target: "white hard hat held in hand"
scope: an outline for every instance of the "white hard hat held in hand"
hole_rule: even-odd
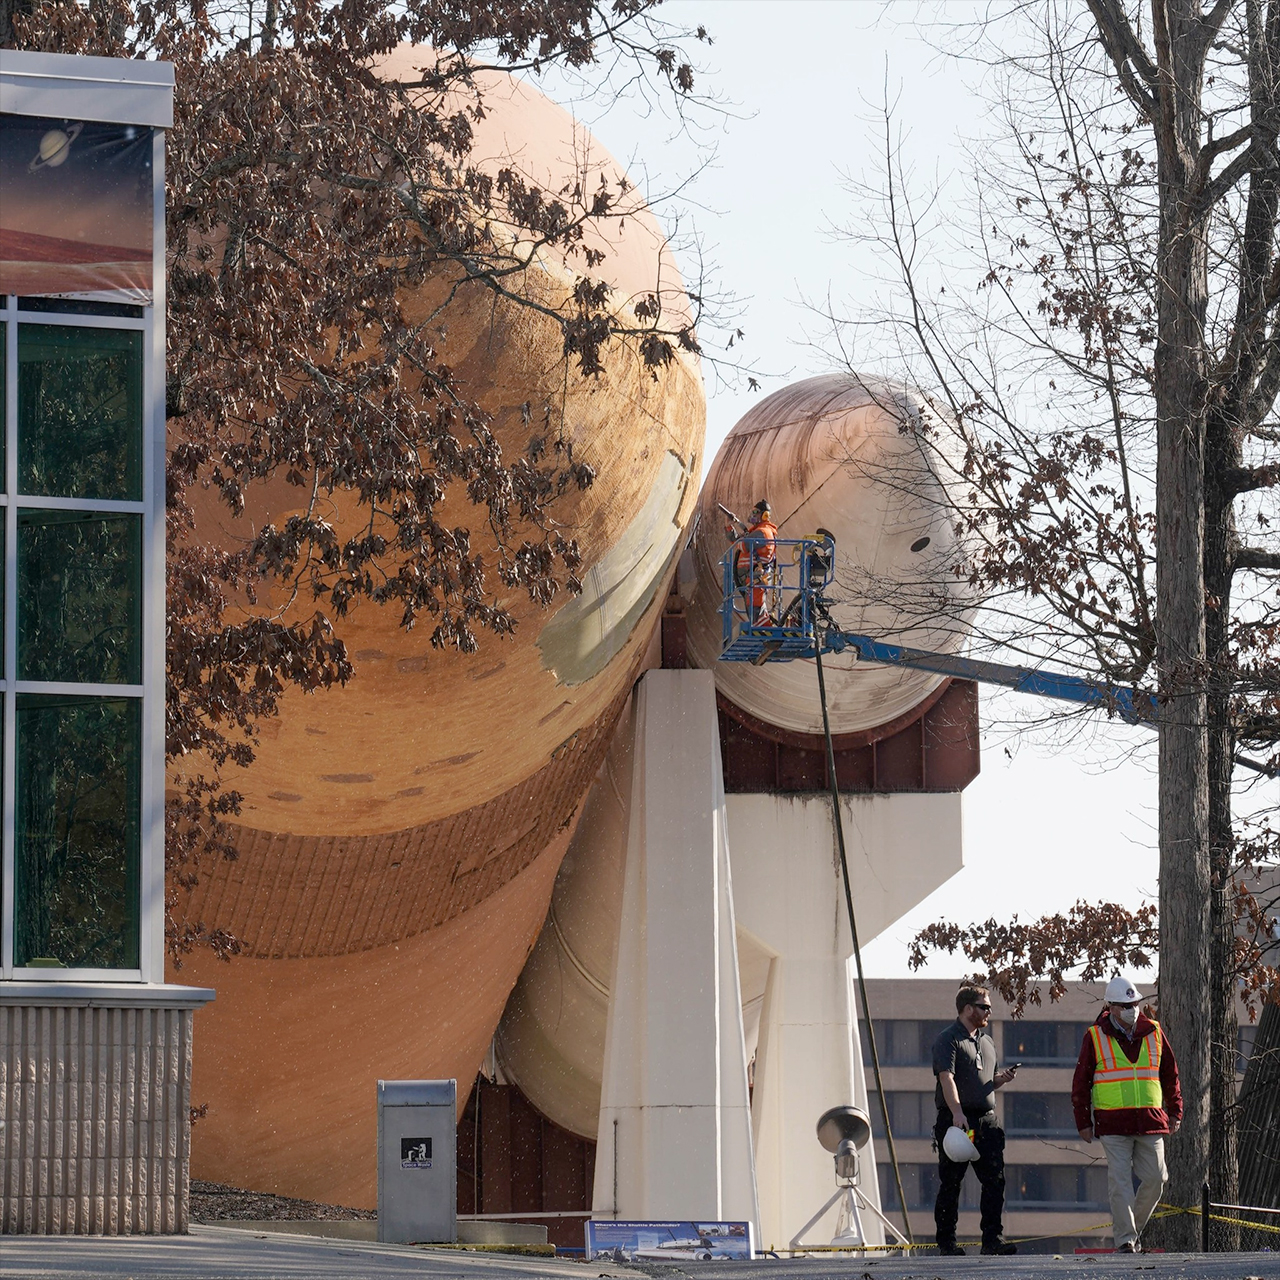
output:
[[[1110,980],[1105,991],[1105,1001],[1109,1004],[1129,1004],[1138,1002],[1141,998],[1140,993],[1130,980],[1122,976],[1118,976]]]
[[[979,1152],[968,1134],[962,1129],[953,1125],[944,1133],[943,1150],[948,1159],[960,1163],[978,1160]]]

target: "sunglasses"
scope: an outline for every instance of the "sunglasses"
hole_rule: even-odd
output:
[[[976,1004],[971,1007],[973,1007],[985,1011],[991,1011],[992,1007],[990,1004]]]

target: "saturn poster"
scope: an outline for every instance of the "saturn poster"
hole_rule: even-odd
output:
[[[152,130],[136,126],[4,115],[0,115],[0,294],[111,297],[145,305],[151,303],[153,284],[153,203]]]

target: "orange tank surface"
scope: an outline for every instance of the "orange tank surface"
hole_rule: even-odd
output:
[[[329,1203],[371,1208],[376,1206],[376,1079],[458,1078],[462,1104],[500,1016],[510,982],[495,981],[495,975],[517,975],[543,922],[554,878],[570,834],[567,829],[520,875],[473,908],[445,924],[389,945],[346,955],[283,960],[238,957],[228,966],[203,953],[182,969],[182,980],[217,987],[218,999],[197,1015],[192,1104],[210,1106],[193,1131],[192,1176]]]
[[[560,328],[547,318],[476,289],[460,293],[437,319],[441,352],[471,397],[489,412],[506,457],[523,452],[531,432],[523,406],[550,420],[597,477],[589,489],[559,498],[552,516],[580,542],[584,591],[543,609],[517,593],[501,600],[519,620],[514,638],[484,636],[476,655],[430,649],[430,623],[405,632],[398,610],[362,602],[338,626],[356,668],[346,688],[285,695],[279,718],[265,724],[254,765],[229,780],[246,798],[234,835],[238,859],[203,869],[186,914],[239,936],[246,952],[227,966],[194,956],[177,977],[217,987],[218,1001],[199,1017],[192,1097],[210,1106],[193,1137],[192,1176],[365,1207],[375,1203],[374,1089],[377,1078],[458,1078],[462,1103],[542,919],[579,804],[600,764],[625,697],[641,669],[696,496],[706,409],[697,361],[681,355],[653,375],[632,348],[610,348],[603,376],[587,379],[565,366]],[[558,189],[575,169],[616,183],[623,171],[566,113],[526,86],[496,75],[489,80],[473,158],[486,164],[516,164],[531,179]],[[666,306],[682,306],[683,287],[653,216],[638,203],[619,231],[610,223],[600,243],[610,254],[593,274],[611,280],[617,308],[660,287]],[[197,538],[237,539],[258,521],[285,519],[299,491],[272,484],[251,495],[241,518],[209,503],[198,510]],[[520,291],[556,306],[569,297],[580,262],[544,261],[525,272]],[[338,494],[325,513],[340,535],[367,517],[352,500]],[[474,508],[451,499],[447,523],[473,527],[476,549],[486,549]],[[406,305],[425,321],[445,292],[434,280]],[[395,71],[412,66],[419,51],[401,49],[390,60]]]

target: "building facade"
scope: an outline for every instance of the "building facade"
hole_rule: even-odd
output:
[[[0,51],[0,505],[3,588],[0,616],[0,702],[3,742],[0,823],[0,1233],[179,1233],[186,1229],[192,1013],[214,993],[164,982],[164,130],[172,121],[173,67],[163,64]]]

